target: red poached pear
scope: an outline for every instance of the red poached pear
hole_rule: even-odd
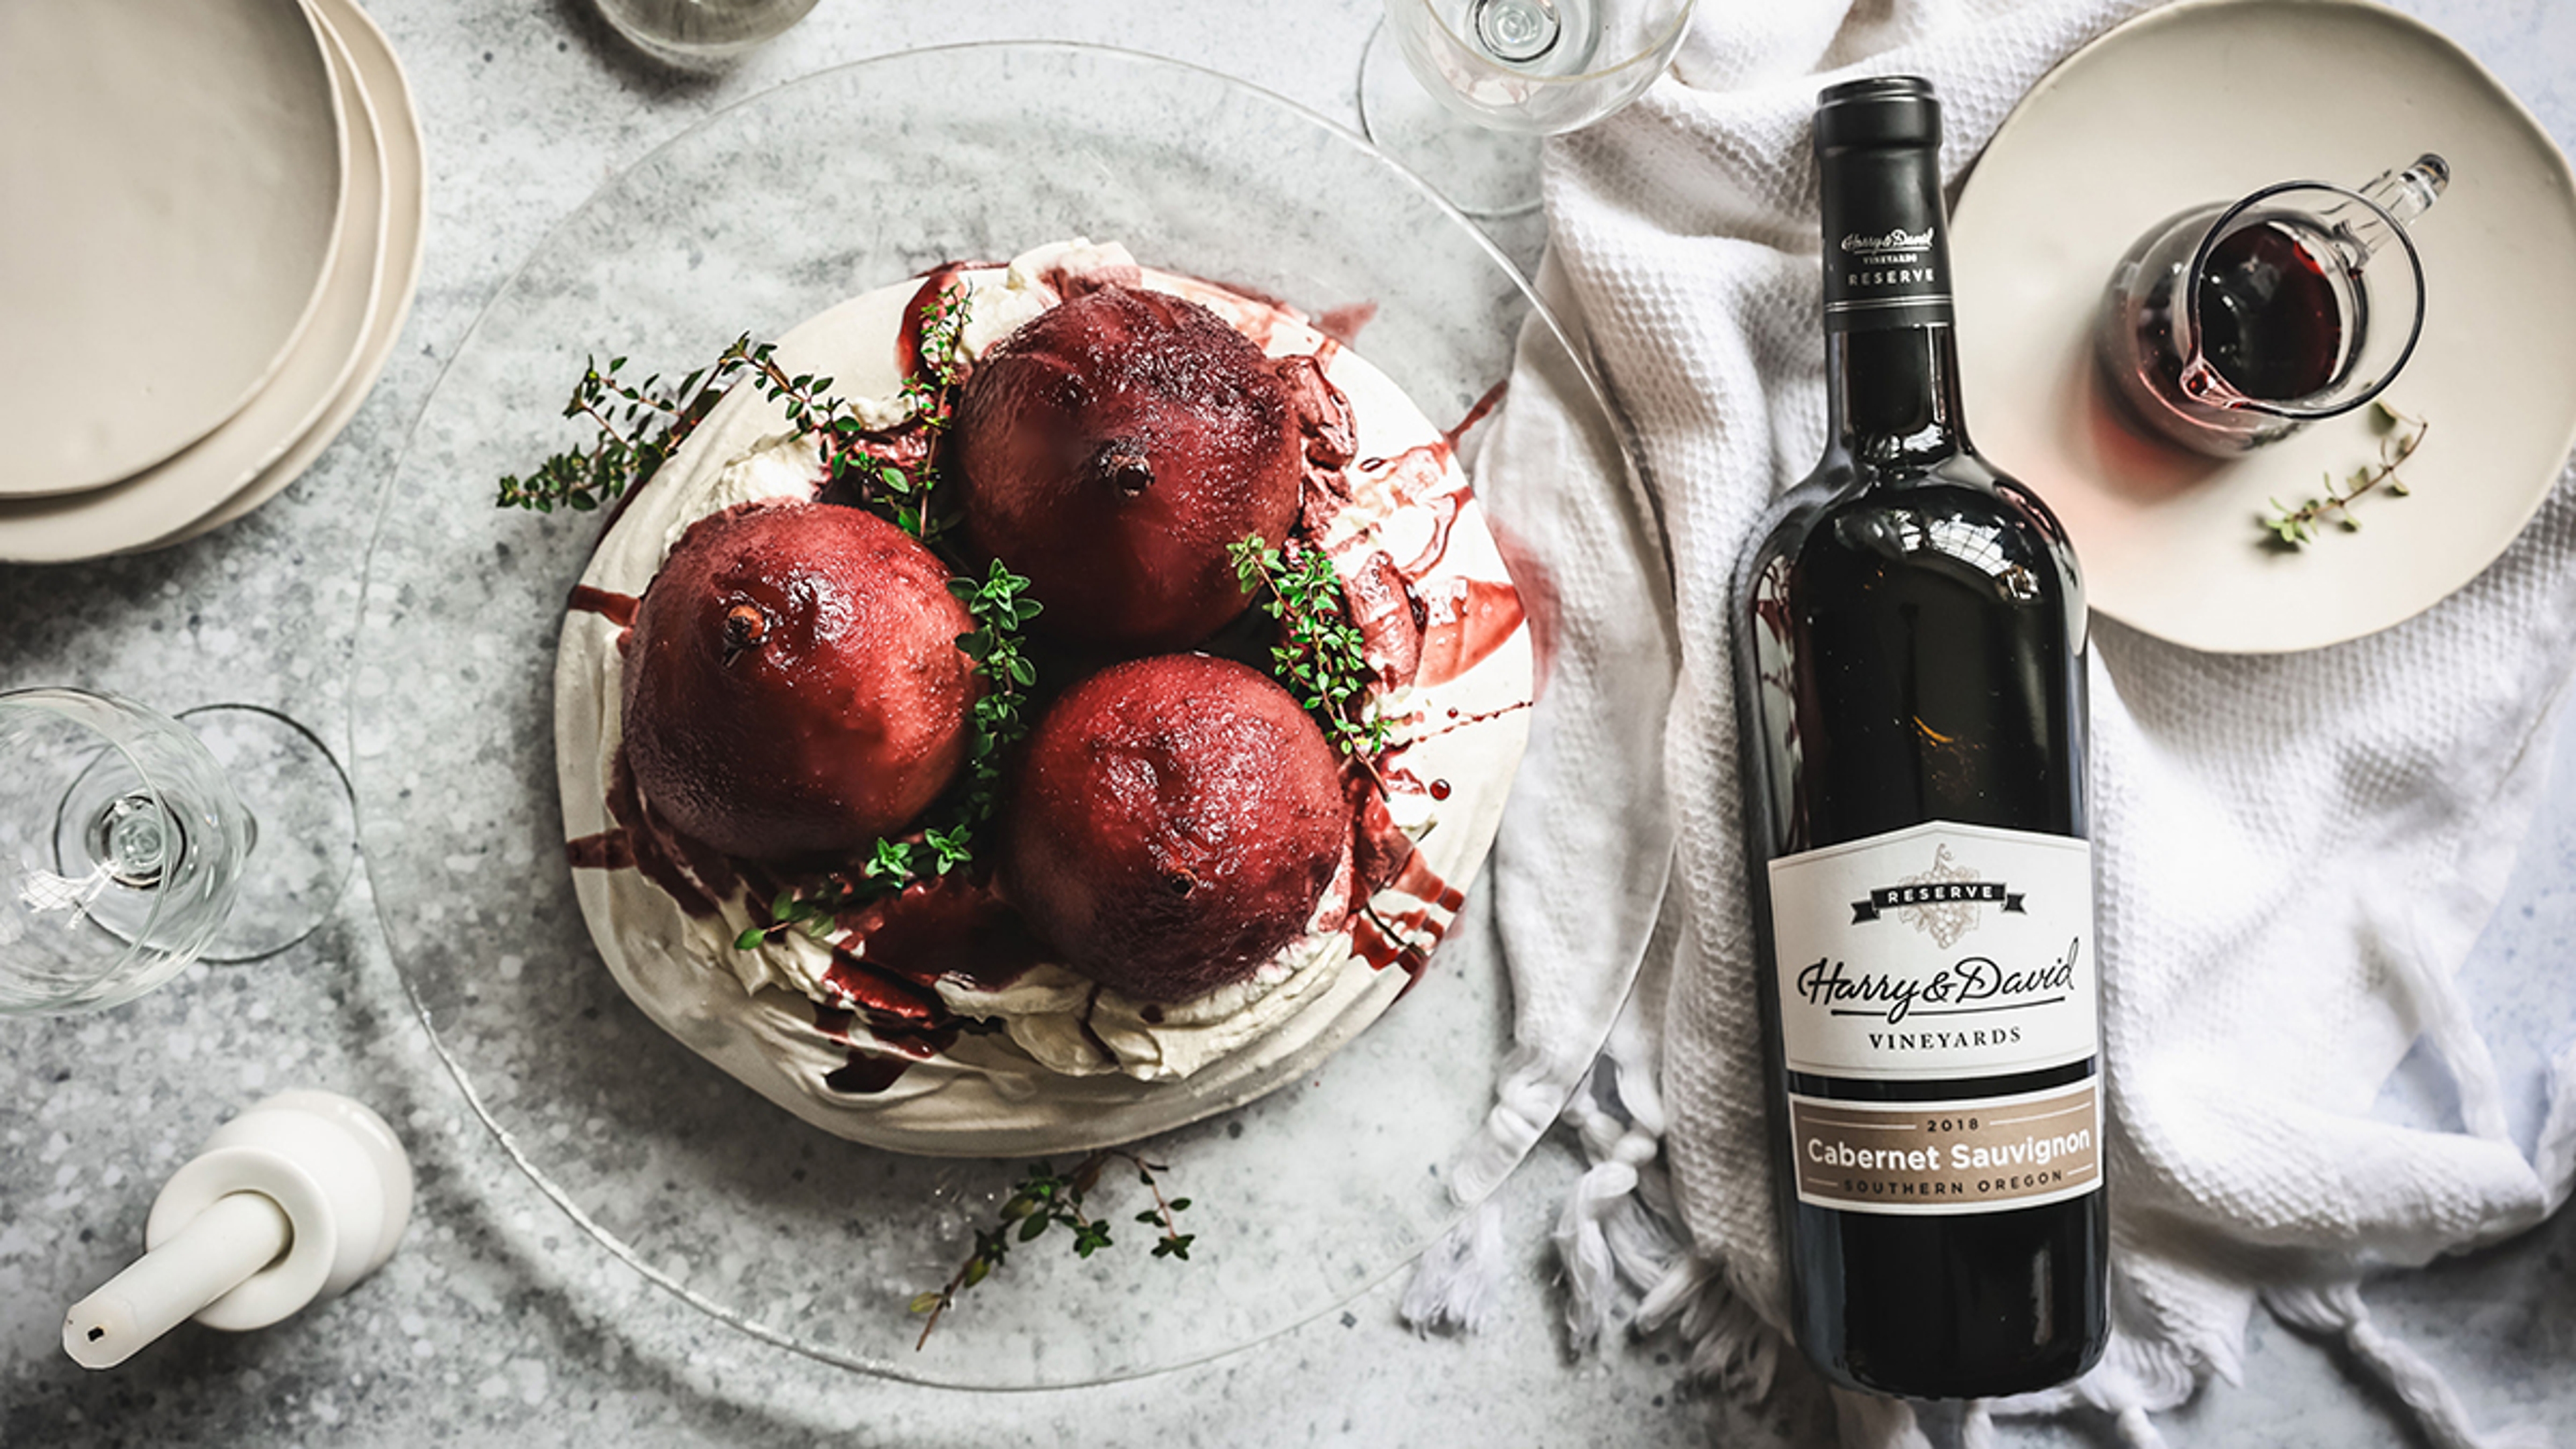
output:
[[[1004,827],[1002,871],[1005,889],[1037,931],[1061,952],[1066,965],[1130,997],[1152,1002],[1180,1001],[1245,978],[1301,932],[1349,855],[1352,828],[1335,754],[1318,727],[1283,688],[1249,667],[1203,655],[1165,655],[1115,665],[1073,687],[1042,719],[1029,739]]]
[[[1137,652],[1183,648],[1203,640],[1241,613],[1247,602],[1226,549],[1249,534],[1277,547],[1298,517],[1304,450],[1300,417],[1290,388],[1260,349],[1203,306],[1167,294],[1108,285],[1048,310],[1003,340],[978,362],[963,390],[955,428],[966,534],[971,543],[1027,577],[1047,608],[1035,626],[1072,642]]]
[[[875,514],[848,507],[778,501],[741,505],[701,519],[685,533],[644,595],[624,648],[622,719],[626,753],[644,798],[677,829],[732,855],[761,861],[807,860],[857,851],[906,825],[952,783],[966,755],[974,667],[954,641],[973,627],[966,609],[947,589],[949,570],[918,542]]]

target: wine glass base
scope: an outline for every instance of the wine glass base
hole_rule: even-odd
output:
[[[1362,57],[1358,93],[1363,130],[1373,144],[1427,182],[1460,211],[1482,219],[1498,219],[1528,214],[1540,207],[1541,136],[1483,128],[1451,110],[1428,93],[1408,68],[1391,28],[1381,20]]]
[[[248,704],[212,704],[180,712],[176,717],[204,742],[256,823],[255,839],[244,863],[236,904],[199,959],[218,964],[252,961],[275,955],[308,937],[332,914],[353,872],[356,859],[356,823],[349,779],[323,742],[302,724],[273,710]]]

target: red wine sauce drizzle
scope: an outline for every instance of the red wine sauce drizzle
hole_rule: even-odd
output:
[[[846,948],[834,948],[832,964],[825,970],[822,985],[835,999],[862,1013],[872,1027],[900,1032],[924,1030],[953,1021],[934,989],[882,970]]]
[[[1351,924],[1354,953],[1380,971],[1391,965],[1402,967],[1409,979],[1398,995],[1399,1000],[1419,983],[1431,954],[1466,901],[1463,891],[1443,881],[1416,852],[1408,856],[1403,867],[1390,884],[1391,889],[1414,898],[1420,905],[1390,914],[1382,913],[1373,899],[1356,911]]]
[[[1396,994],[1399,1001],[1417,984],[1428,965],[1428,951],[1401,938],[1399,933],[1381,923],[1372,911],[1365,907],[1354,916],[1350,924],[1354,956],[1380,971],[1392,966],[1401,967],[1407,978],[1406,985]]]
[[[818,1008],[817,1027],[853,1046],[847,1065],[826,1076],[826,1086],[843,1093],[880,1093],[899,1079],[909,1061],[925,1060],[947,1049],[969,1024],[946,1008],[935,987],[940,979],[959,979],[980,990],[1001,989],[1043,959],[1045,949],[1027,930],[1016,913],[988,888],[955,878],[915,886],[843,916],[839,922],[849,933],[824,976],[823,987],[850,1009],[833,1017]],[[855,1041],[850,1033],[864,1019],[868,1042]]]
[[[1315,316],[1312,326],[1330,342],[1341,348],[1355,344],[1362,329],[1375,319],[1379,309],[1375,301],[1361,301],[1327,309]]]
[[[676,858],[677,834],[652,814],[638,793],[631,767],[621,744],[612,762],[611,784],[605,801],[611,818],[624,830],[636,868],[693,918],[717,915],[716,905],[684,871]]]
[[[566,843],[566,855],[571,866],[578,869],[598,869],[607,870],[631,868],[636,864],[634,851],[625,828],[613,828],[574,839]]]
[[[1379,783],[1363,770],[1351,769],[1344,776],[1344,792],[1352,807],[1352,839],[1353,901],[1363,902],[1398,878],[1416,852],[1416,842],[1395,823]]]
[[[1434,872],[1417,852],[1410,856],[1392,883],[1394,888],[1432,905],[1445,912],[1455,913],[1465,905],[1464,891],[1448,884]]]
[[[826,1086],[834,1092],[846,1095],[871,1095],[883,1092],[893,1086],[909,1069],[911,1062],[902,1056],[869,1054],[853,1047],[845,1065],[826,1074],[823,1079]]]
[[[639,597],[593,588],[586,585],[576,585],[571,592],[567,606],[570,611],[596,613],[622,629],[633,627],[640,603]]]
[[[1525,620],[1524,606],[1510,582],[1468,578],[1453,579],[1427,599],[1416,592],[1419,582],[1441,563],[1469,491],[1465,479],[1450,467],[1457,443],[1499,404],[1507,384],[1498,383],[1481,397],[1461,421],[1439,439],[1391,457],[1358,462],[1361,473],[1383,475],[1387,492],[1398,507],[1428,509],[1433,517],[1431,540],[1409,562],[1391,565],[1419,635],[1417,659],[1407,658],[1406,681],[1428,686],[1453,680],[1490,656],[1519,631]],[[1380,762],[1383,782],[1358,771],[1353,774],[1355,906],[1348,922],[1355,955],[1377,969],[1399,966],[1408,974],[1403,993],[1412,989],[1466,897],[1437,876],[1389,814],[1380,783],[1424,790],[1434,799],[1448,799],[1454,790],[1446,778],[1424,784],[1394,758],[1399,749]],[[1451,708],[1446,726],[1413,735],[1418,742],[1530,707],[1524,701],[1469,716]],[[1376,552],[1363,558],[1335,560],[1346,580],[1387,570],[1392,561]],[[1355,591],[1346,586],[1356,615],[1386,615],[1368,584]],[[1419,903],[1410,909],[1381,912],[1374,897],[1390,889]]]
[[[914,1062],[930,1060],[954,1044],[963,1024],[945,1009],[934,991],[877,969],[847,951],[835,949],[833,965],[825,971],[824,988],[849,1005],[840,1009],[815,1005],[816,1029],[850,1047],[844,1066],[825,1074],[824,1085],[836,1092],[853,1095],[875,1094],[892,1086]],[[855,1033],[861,1019],[866,1023],[867,1041],[856,1040]]]
[[[1464,904],[1464,892],[1444,882],[1421,855],[1412,839],[1396,824],[1375,781],[1366,772],[1354,770],[1347,778],[1346,791],[1354,805],[1353,867],[1355,904],[1347,923],[1354,955],[1379,970],[1399,965],[1409,978],[1398,999],[1418,982],[1432,950],[1445,934],[1450,919]],[[1375,899],[1382,891],[1394,891],[1419,903],[1415,908],[1382,915]]]
[[[1525,619],[1521,598],[1511,583],[1470,578],[1453,579],[1451,587],[1424,599],[1429,619],[1423,631],[1420,666],[1415,681],[1424,686],[1441,684],[1462,675],[1496,651],[1517,632]]]
[[[1438,737],[1532,707],[1532,701],[1520,701],[1505,706],[1469,714],[1452,709],[1447,712],[1447,721],[1437,729],[1419,730],[1412,732],[1410,743]]]
[[[841,923],[852,933],[854,955],[869,967],[924,986],[950,977],[981,991],[1002,990],[1046,958],[1047,948],[1028,930],[1022,918],[990,888],[953,877],[928,884],[918,884],[845,916]]]
[[[1453,477],[1448,465],[1455,451],[1445,439],[1415,447],[1393,457],[1362,460],[1357,466],[1362,473],[1388,475],[1387,491],[1397,506],[1428,509],[1432,516],[1432,534],[1429,542],[1413,559],[1397,564],[1398,571],[1410,580],[1425,577],[1444,558],[1452,529],[1469,491],[1463,474]]]
[[[1458,424],[1443,434],[1443,441],[1453,450],[1461,439],[1489,414],[1504,396],[1508,386],[1508,378],[1491,386],[1470,409]]]

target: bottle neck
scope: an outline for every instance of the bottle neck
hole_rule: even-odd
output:
[[[1959,372],[1953,327],[1944,324],[1827,332],[1828,434],[1834,449],[1864,463],[1921,463],[1970,451],[1959,394]]]
[[[1939,177],[1937,105],[1921,82],[1882,82],[1853,97],[1829,90],[1816,122],[1823,252],[1823,321],[1827,337],[1831,432],[1837,450],[1863,465],[1933,459],[1967,451],[1959,397],[1946,214]]]

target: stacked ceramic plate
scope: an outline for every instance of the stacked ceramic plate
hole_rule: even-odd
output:
[[[385,365],[412,300],[420,260],[423,174],[420,134],[404,76],[383,35],[352,0],[86,0],[0,6],[0,182],[12,221],[0,230],[0,438],[0,561],[80,559],[177,543],[239,517],[285,488],[344,427]]]

